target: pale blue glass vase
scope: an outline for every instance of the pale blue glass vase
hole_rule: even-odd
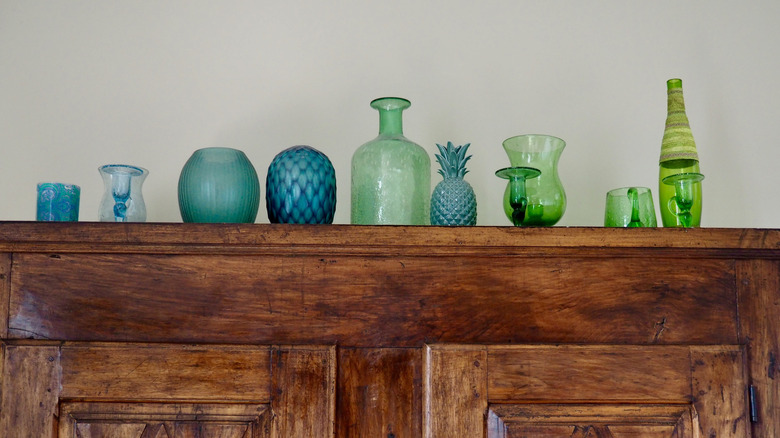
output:
[[[145,169],[137,166],[120,164],[109,164],[98,168],[103,179],[105,190],[99,208],[99,220],[103,222],[146,222],[147,212],[142,192],[142,185],[149,172]]]
[[[211,223],[253,223],[257,215],[260,199],[260,186],[258,177],[254,167],[242,151],[230,148],[211,147],[196,150],[183,167],[178,184],[178,198],[181,215],[184,222]]]

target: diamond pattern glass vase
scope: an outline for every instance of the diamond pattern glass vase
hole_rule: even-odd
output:
[[[315,224],[329,224],[333,222],[336,204],[336,184],[335,171],[328,157],[321,152],[309,146],[302,145],[289,148],[279,153],[270,164],[266,180],[266,207],[270,223]]]

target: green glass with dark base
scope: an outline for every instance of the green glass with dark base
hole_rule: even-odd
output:
[[[527,181],[539,177],[541,173],[540,169],[519,166],[499,169],[495,174],[500,178],[509,180],[507,188],[508,196],[508,202],[511,209],[509,216],[514,226],[522,226],[527,217],[529,203],[527,193]]]
[[[371,107],[379,111],[379,136],[357,149],[352,158],[351,169],[351,223],[369,225],[387,224],[398,225],[426,225],[430,222],[431,170],[431,161],[425,149],[404,137],[402,126],[402,112],[410,106],[410,101],[400,98],[388,97],[377,99],[371,102]]]
[[[562,139],[547,135],[519,135],[505,140],[502,145],[506,152],[513,168],[531,168],[539,170],[540,174],[533,178],[528,178],[525,182],[526,200],[527,204],[522,215],[522,220],[518,224],[519,210],[513,205],[512,194],[512,179],[508,182],[504,195],[503,205],[506,216],[517,226],[551,226],[556,224],[564,214],[566,207],[566,197],[564,189],[558,174],[558,162],[566,144]]]
[[[702,188],[701,179],[690,182],[690,199],[685,200],[692,202],[683,212],[677,207],[675,185],[668,182],[676,175],[690,174],[701,175],[698,156],[696,147],[687,116],[683,96],[681,79],[669,79],[667,83],[667,115],[659,164],[659,200],[662,223],[664,227],[700,227],[702,208]]]
[[[694,216],[692,211],[696,198],[696,186],[700,187],[700,183],[704,178],[703,174],[693,172],[675,174],[662,179],[661,183],[674,188],[674,196],[669,199],[667,203],[666,209],[676,216],[681,227],[694,227]]]

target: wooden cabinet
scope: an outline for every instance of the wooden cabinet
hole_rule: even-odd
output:
[[[735,229],[478,228],[182,224],[0,223],[0,436],[17,437],[412,437],[780,437],[780,231]]]

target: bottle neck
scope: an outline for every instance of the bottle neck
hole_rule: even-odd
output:
[[[379,135],[403,135],[402,109],[393,109],[391,110],[379,109],[379,114],[380,118],[379,123]]]
[[[681,115],[687,118],[685,111],[685,106],[683,92],[682,88],[668,89],[667,112],[668,116],[676,114]]]
[[[689,160],[698,161],[698,155],[696,149],[696,145],[692,134],[685,108],[682,85],[682,81],[678,79],[672,79],[667,82],[667,113],[661,151],[660,163],[664,163],[677,160]]]

